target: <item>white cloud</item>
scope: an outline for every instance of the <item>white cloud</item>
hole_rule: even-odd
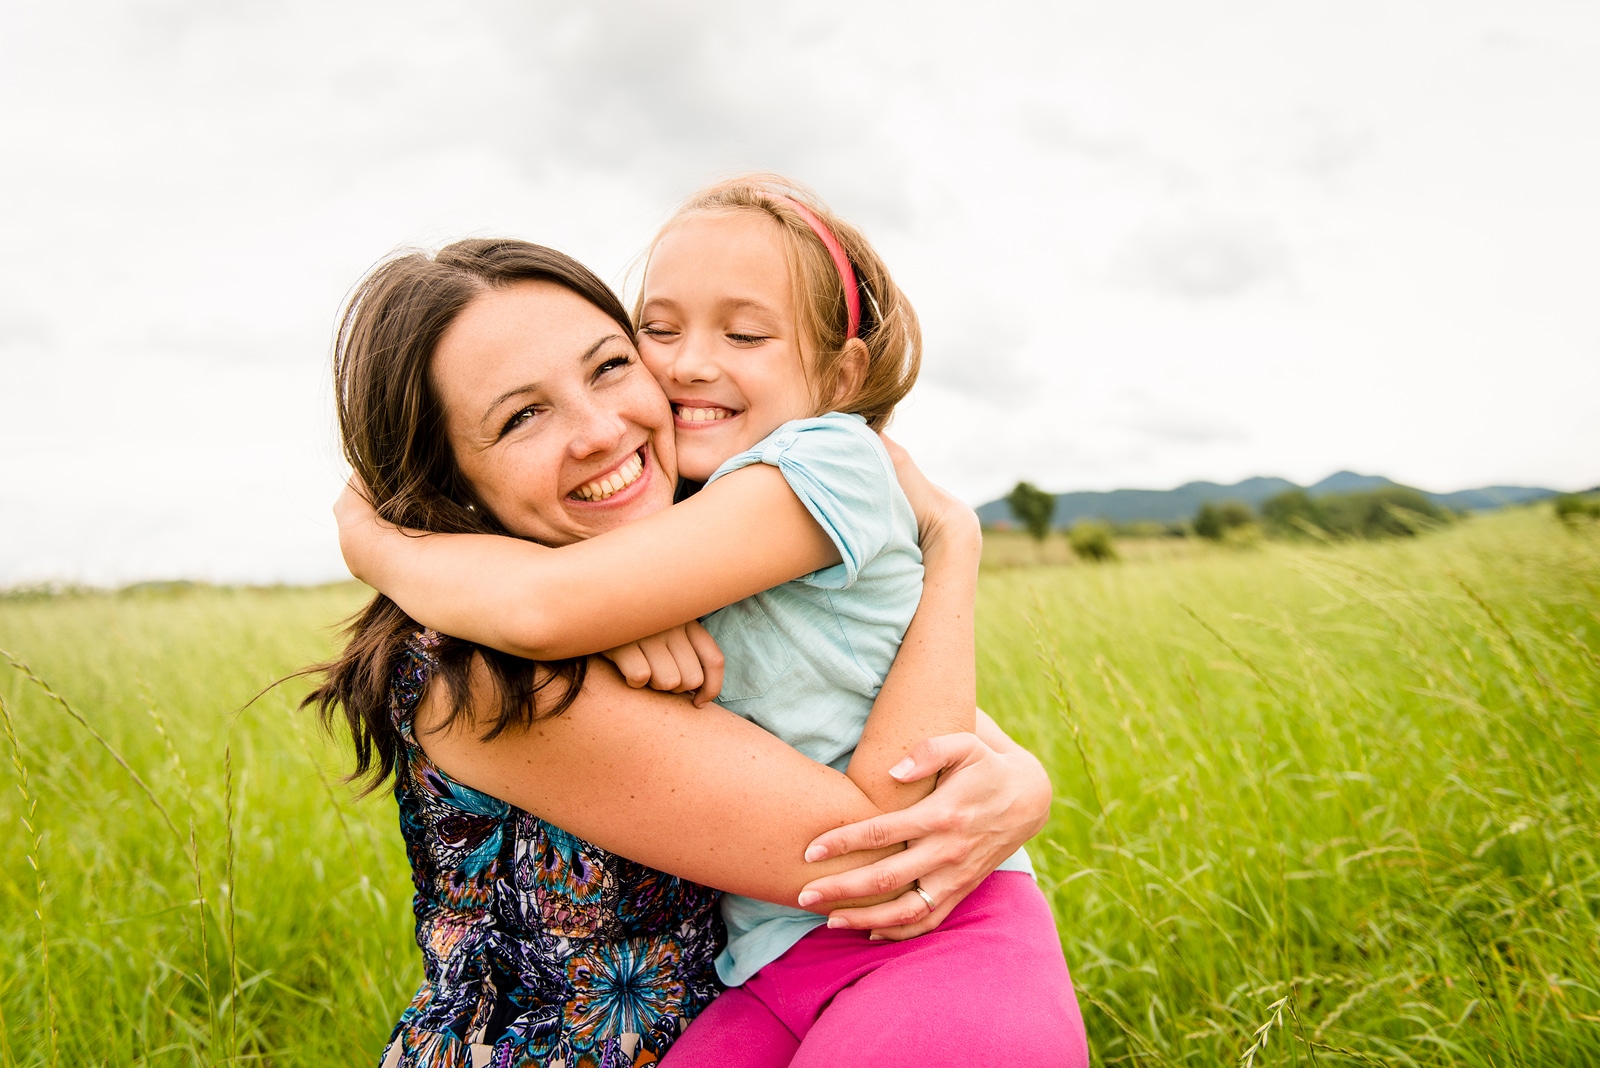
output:
[[[1600,285],[1600,146],[1592,137],[1600,8],[1551,0],[1327,5],[1133,0],[1120,4],[821,4],[783,11],[720,0],[666,3],[202,3],[75,1],[0,12],[1,160],[0,449],[12,462],[0,493],[0,584],[49,578],[110,582],[179,575],[234,580],[306,579],[340,574],[325,510],[340,477],[325,381],[329,331],[340,300],[363,270],[392,247],[485,232],[525,236],[574,252],[617,283],[675,199],[711,176],[759,166],[802,178],[872,235],[923,315],[929,343],[924,381],[896,426],[930,472],[976,502],[1025,477],[1058,490],[1276,474],[1307,480],[1350,466],[1442,489],[1492,482],[1594,485],[1600,436],[1588,399],[1600,394],[1600,329],[1590,308]]]

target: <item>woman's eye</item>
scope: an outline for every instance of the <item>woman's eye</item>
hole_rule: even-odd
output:
[[[628,367],[633,363],[633,357],[620,355],[609,358],[597,367],[596,372],[597,378],[610,372]]]
[[[530,406],[519,411],[512,415],[503,426],[501,433],[502,437],[511,432],[533,418],[537,411],[536,407]]]

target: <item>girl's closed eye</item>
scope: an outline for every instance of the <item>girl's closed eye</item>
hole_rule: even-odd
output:
[[[739,345],[755,345],[771,339],[769,335],[758,333],[730,332],[724,335],[731,341]]]

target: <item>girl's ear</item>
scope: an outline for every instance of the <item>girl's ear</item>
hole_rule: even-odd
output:
[[[830,406],[845,407],[850,399],[858,395],[866,379],[870,356],[865,343],[858,338],[851,338],[841,352],[836,388]]]

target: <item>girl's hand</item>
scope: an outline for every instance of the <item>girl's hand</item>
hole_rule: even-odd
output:
[[[382,522],[370,499],[370,493],[358,474],[352,473],[335,503],[333,509],[338,528],[341,552],[347,567],[354,577],[367,582],[369,577],[364,568],[364,551]]]
[[[717,698],[723,680],[724,660],[722,652],[707,630],[696,620],[601,653],[612,662],[630,686],[636,689],[646,687],[667,692],[694,692],[694,706],[702,707]]]
[[[973,733],[934,737],[918,745],[890,774],[905,783],[943,772],[933,794],[910,807],[832,830],[813,840],[804,858],[813,862],[859,850],[880,848],[904,842],[907,849],[872,864],[812,881],[800,895],[807,904],[877,895],[919,883],[933,903],[932,911],[921,895],[909,888],[888,903],[831,912],[829,927],[871,930],[875,939],[903,940],[936,928],[964,897],[1042,827],[1050,809],[1051,786],[1042,764],[1012,742],[997,751]]]

